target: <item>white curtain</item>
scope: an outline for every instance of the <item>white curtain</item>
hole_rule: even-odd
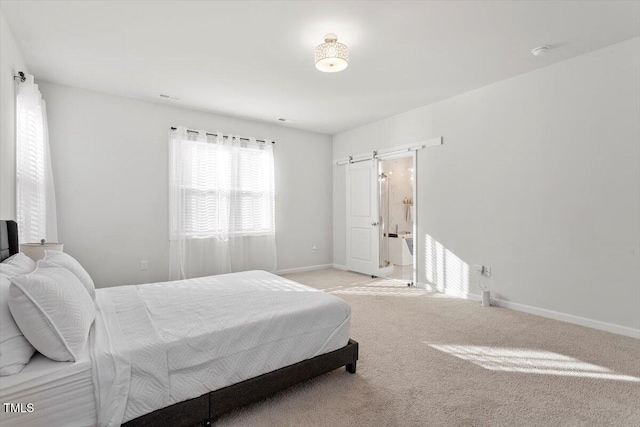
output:
[[[32,75],[27,74],[24,82],[17,83],[16,115],[16,213],[19,230],[19,242],[38,242],[42,239],[52,242],[58,242],[55,194],[50,155],[46,105]]]
[[[189,132],[183,126],[169,133],[169,187],[170,279],[174,280],[255,269],[276,271],[274,162],[272,142],[258,143],[252,138],[246,141],[237,136],[208,136],[205,131]]]

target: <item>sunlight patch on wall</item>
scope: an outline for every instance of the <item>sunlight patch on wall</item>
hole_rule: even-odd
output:
[[[427,281],[431,284],[434,289],[447,295],[462,297],[466,297],[469,290],[469,265],[452,252],[445,247],[428,234],[425,237],[425,271]]]
[[[427,344],[431,347],[472,363],[488,370],[497,371],[521,373],[581,377],[610,380],[634,382],[640,382],[640,378],[617,373],[605,367],[581,361],[572,357],[548,351],[519,348],[505,348],[481,346],[455,345],[443,345]]]

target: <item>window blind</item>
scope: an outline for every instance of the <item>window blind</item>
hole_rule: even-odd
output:
[[[172,180],[180,187],[182,215],[181,225],[174,222],[172,232],[174,236],[182,233],[187,238],[215,238],[224,239],[230,236],[254,236],[275,234],[275,209],[274,172],[272,148],[269,144],[253,143],[229,143],[208,137],[204,140],[193,140],[199,137],[188,137],[176,142],[174,163],[176,167]]]

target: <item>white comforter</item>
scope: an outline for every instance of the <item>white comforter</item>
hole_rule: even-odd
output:
[[[252,271],[182,281],[98,289],[97,294],[98,314],[92,338],[93,375],[100,426],[114,426],[150,412],[345,346],[348,340],[351,308],[339,298],[262,271]]]

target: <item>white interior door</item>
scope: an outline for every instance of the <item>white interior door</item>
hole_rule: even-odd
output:
[[[346,188],[347,222],[346,238],[347,244],[347,268],[352,271],[370,275],[377,275],[379,263],[379,217],[377,197],[377,160],[371,159],[347,164]]]

